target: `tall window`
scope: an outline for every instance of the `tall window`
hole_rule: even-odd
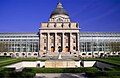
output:
[[[46,46],[44,46],[44,50],[46,50]]]
[[[47,39],[44,39],[44,43],[47,43]]]
[[[58,17],[57,22],[63,22],[63,21],[60,17],[59,19]]]
[[[75,43],[75,39],[73,37],[73,43]]]
[[[61,39],[59,39],[59,43],[61,43]]]
[[[51,43],[54,43],[54,39],[51,39]]]
[[[77,48],[74,46],[73,49],[74,50]]]
[[[68,37],[66,40],[66,43],[68,43]]]

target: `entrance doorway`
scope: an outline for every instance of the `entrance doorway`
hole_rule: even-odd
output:
[[[51,50],[51,52],[54,52],[54,47],[52,45]]]
[[[58,52],[62,52],[62,49],[59,45],[58,50]]]
[[[69,51],[69,47],[67,46],[66,45],[65,51],[68,52]]]

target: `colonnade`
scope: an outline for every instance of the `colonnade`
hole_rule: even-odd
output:
[[[50,34],[54,34],[54,43],[53,44],[54,44],[54,52],[58,52],[58,42],[57,41],[58,41],[57,35],[58,36],[58,34],[61,34],[61,37],[60,37],[61,38],[61,45],[60,46],[62,50],[62,52],[66,52],[66,50],[68,48],[68,52],[72,52],[73,51],[73,44],[75,45],[76,48],[75,51],[79,51],[79,38],[80,36],[79,36],[79,33],[77,33],[75,32],[75,33],[65,33],[65,32],[60,33],[58,32],[58,33],[56,32],[55,33],[49,33],[49,32],[46,32],[46,33],[40,33],[40,35],[41,36],[40,39],[44,39],[42,38],[43,36],[42,34],[46,34],[46,37],[47,39],[46,40],[47,40],[47,43],[46,43],[47,45],[46,46],[47,48],[46,48],[46,51],[51,52],[51,42],[50,41],[51,39],[50,39]],[[76,40],[75,43],[73,43],[73,34],[77,34],[75,35],[76,36],[75,38],[77,38],[75,39]],[[68,37],[67,41],[68,40],[68,43],[65,42],[66,41],[66,38],[65,37]],[[44,50],[44,48],[40,48],[40,52],[41,50],[43,51]],[[40,45],[43,41],[40,40]],[[67,36],[65,34],[67,34]],[[41,47],[42,45],[40,47]],[[66,48],[66,47],[68,47]],[[44,44],[44,43],[43,43]]]

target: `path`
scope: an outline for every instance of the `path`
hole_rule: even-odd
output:
[[[39,74],[40,73],[36,74],[36,77],[34,78],[87,78],[85,75],[85,73],[47,73]]]

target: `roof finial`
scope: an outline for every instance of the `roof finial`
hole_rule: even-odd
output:
[[[62,5],[62,3],[60,1],[57,6],[57,8],[63,8]]]

